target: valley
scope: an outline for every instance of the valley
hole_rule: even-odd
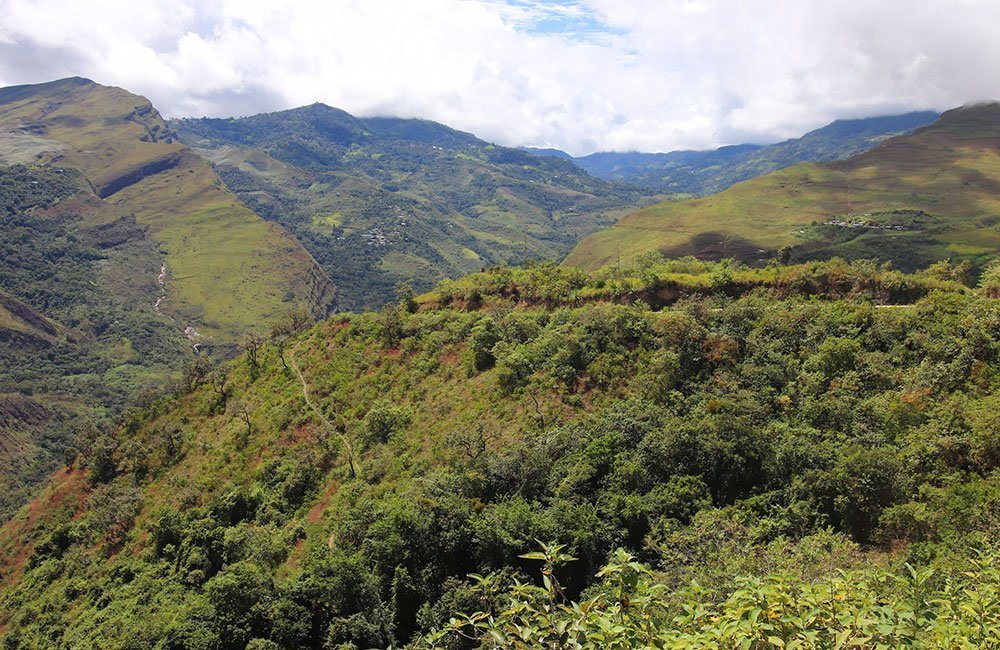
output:
[[[117,88],[101,86],[85,79],[73,78],[47,84],[0,89],[0,131],[37,144],[41,153],[32,161],[80,171],[96,198],[91,202],[107,221],[112,215],[129,216],[146,231],[165,257],[170,276],[168,310],[183,327],[196,326],[208,343],[231,344],[250,326],[260,326],[277,318],[284,306],[302,304],[318,316],[329,314],[335,303],[333,286],[298,242],[281,228],[260,219],[223,188],[208,166],[179,142],[147,100]],[[10,154],[0,150],[0,157],[13,162],[23,155],[24,144]]]
[[[266,329],[289,311],[302,308],[319,318],[335,309],[335,287],[294,237],[245,209],[205,164],[175,139],[146,99],[76,77],[44,85],[0,88],[0,163],[0,227],[0,357],[0,395],[14,406],[0,420],[4,468],[0,481],[0,520],[10,515],[55,467],[83,429],[108,427],[135,398],[180,377],[184,366],[194,362],[195,350],[226,357],[250,329]]]
[[[613,152],[599,152],[576,158],[557,150],[529,149],[533,153],[571,160],[589,173],[599,178],[629,184],[648,191],[676,194],[705,195],[718,193],[737,183],[800,163],[843,160],[871,149],[890,137],[907,134],[936,120],[940,116],[930,110],[899,115],[837,121],[797,138],[769,145],[731,145],[708,151],[674,151],[665,153]]]
[[[841,122],[778,145],[640,158],[625,173],[610,156],[600,179],[563,157],[506,148],[428,120],[355,116],[323,104],[238,118],[163,119],[147,98],[72,77],[51,83],[0,89],[0,644],[4,649],[315,650],[518,648],[999,648],[1000,431],[995,418],[1000,384],[1000,104],[975,104],[948,111]],[[680,175],[639,189],[627,179],[662,173],[661,162]]]

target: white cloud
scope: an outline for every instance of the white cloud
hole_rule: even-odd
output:
[[[794,136],[835,119],[930,107],[944,109],[972,99],[1000,96],[995,70],[1000,62],[1000,40],[994,38],[1000,7],[993,1],[874,0],[827,3],[775,0],[766,3],[741,0],[565,0],[559,3],[515,0],[301,0],[279,3],[263,0],[153,0],[148,2],[101,0],[0,0],[0,83],[32,83],[75,73],[147,95],[167,115],[240,115],[321,101],[360,115],[387,114],[434,119],[504,144],[557,146],[578,154],[600,149],[662,150],[709,147],[744,141],[764,142]]]

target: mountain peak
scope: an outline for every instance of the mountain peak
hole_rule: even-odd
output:
[[[954,110],[970,110],[987,109],[991,108],[995,109],[1000,108],[1000,100],[984,99],[982,100],[975,100],[967,102]]]
[[[89,79],[77,76],[73,76],[49,82],[34,84],[25,84],[0,88],[0,104],[5,104],[37,97],[50,97],[67,94],[82,88],[101,88],[102,86]]]
[[[964,104],[960,107],[946,111],[941,116],[939,120],[921,131],[939,129],[943,127],[952,128],[958,127],[975,128],[987,128],[994,131],[996,135],[1000,135],[1000,102],[993,100],[981,100]]]

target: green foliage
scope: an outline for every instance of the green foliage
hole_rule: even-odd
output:
[[[370,444],[379,444],[387,442],[393,434],[409,426],[412,420],[412,414],[406,409],[393,406],[385,402],[379,401],[367,413],[364,420],[365,434],[366,441]]]
[[[126,217],[107,223],[91,223],[86,209],[62,209],[61,204],[83,197],[85,178],[74,170],[41,166],[0,166],[0,395],[19,394],[23,397],[3,398],[3,426],[20,435],[5,446],[7,463],[0,479],[0,521],[22,502],[26,492],[69,451],[74,429],[85,428],[91,420],[103,421],[118,414],[150,385],[164,382],[190,351],[180,331],[150,307],[156,298],[151,289],[147,296],[133,277],[138,267],[150,266],[150,282],[155,282],[154,266],[160,257],[133,218]],[[90,470],[94,481],[106,481],[114,474],[107,452],[101,456],[97,449],[114,447],[112,440],[88,441],[97,445]]]
[[[507,602],[493,611],[482,611],[453,618],[448,626],[424,639],[423,647],[448,648],[451,638],[467,639],[480,648],[843,648],[854,647],[917,648],[1000,648],[1000,571],[997,566],[996,548],[918,569],[909,564],[893,569],[875,568],[832,575],[807,583],[783,574],[738,579],[732,591],[714,598],[695,582],[671,594],[651,569],[620,548],[597,576],[601,581],[583,602],[567,601],[555,577],[557,565],[573,559],[563,556],[558,545],[523,557],[544,561],[541,587],[518,583],[507,593]]]
[[[716,263],[649,258],[640,267],[587,275],[549,265],[498,269],[446,285],[416,300],[417,310],[391,306],[392,344],[386,339],[387,312],[343,316],[259,346],[256,361],[236,359],[211,381],[204,369],[191,368],[188,387],[132,410],[113,427],[83,428],[73,469],[0,534],[0,563],[11,580],[0,589],[4,644],[14,647],[141,643],[149,647],[375,647],[421,645],[429,633],[441,647],[566,645],[692,647],[768,647],[801,639],[804,647],[836,647],[838,633],[901,647],[978,634],[966,606],[988,605],[995,574],[970,564],[1000,531],[995,418],[1000,361],[1000,302],[938,273],[907,275],[876,266],[833,262],[752,270],[728,264],[729,279],[712,284]],[[220,392],[251,416],[252,428],[217,406]],[[981,570],[981,605],[962,590],[975,588],[963,572]],[[549,540],[546,574],[537,576],[537,540]],[[929,600],[919,605],[906,563],[913,567]]]

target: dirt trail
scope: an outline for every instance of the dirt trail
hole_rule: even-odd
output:
[[[349,439],[333,425],[320,408],[315,405],[310,396],[307,382],[297,362],[296,353],[300,345],[313,337],[299,341],[291,350],[289,356],[291,366],[301,385],[304,399],[307,405],[327,428],[341,439],[346,453],[352,476],[361,476],[361,472],[355,460],[353,448]]]

